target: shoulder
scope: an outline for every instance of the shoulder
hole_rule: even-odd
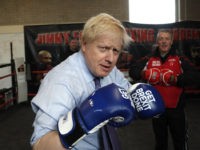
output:
[[[126,89],[129,85],[130,84],[128,80],[128,70],[120,70],[116,67],[114,67],[110,74],[105,78],[106,82],[109,83],[115,83],[122,87]]]
[[[188,57],[184,55],[180,55],[178,56],[181,61],[190,61]]]
[[[188,57],[182,54],[183,55],[177,55],[177,56],[179,59],[182,65],[183,63],[184,65],[187,64],[193,66],[195,64],[192,64],[192,63]]]
[[[137,60],[136,59],[134,63],[138,64],[145,63],[154,57],[152,56],[143,56],[145,57],[141,57],[141,58]]]

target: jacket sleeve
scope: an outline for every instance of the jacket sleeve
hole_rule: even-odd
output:
[[[183,87],[193,87],[195,88],[200,87],[200,73],[197,69],[194,64],[193,65],[187,57],[180,57],[181,65],[183,72],[183,73],[178,76],[177,81],[177,85]]]
[[[146,65],[148,60],[148,57],[145,57],[141,59],[132,63],[131,66],[129,70],[129,75],[134,81],[138,81],[142,79],[142,72]]]

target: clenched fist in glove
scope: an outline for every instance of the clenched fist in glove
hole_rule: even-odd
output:
[[[161,114],[165,111],[165,106],[162,97],[158,91],[151,85],[146,83],[137,83],[133,85],[128,89],[128,94],[129,94],[134,104],[137,115],[140,119],[146,119],[150,118],[155,117]]]
[[[168,69],[162,69],[160,73],[161,75],[161,80],[164,85],[168,86],[176,84],[177,80],[177,76],[172,70]]]
[[[148,83],[152,84],[156,84],[160,82],[160,70],[157,68],[151,68],[146,70],[145,69],[143,76],[145,80],[147,80]]]
[[[94,133],[98,130],[103,126],[108,123],[111,125],[118,127],[128,125],[135,117],[135,110],[132,102],[129,95],[128,95],[126,90],[118,86],[113,83],[113,84],[108,85],[99,89],[93,93],[78,107],[77,107],[66,114],[66,116],[61,117],[58,122],[58,130],[61,141],[65,148],[71,148],[81,139],[88,134]]]

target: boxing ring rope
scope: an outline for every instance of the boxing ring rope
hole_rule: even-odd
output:
[[[6,78],[11,77],[11,82],[12,84],[10,88],[6,88],[0,89],[0,109],[4,108],[9,105],[13,103],[14,104],[18,103],[17,102],[17,92],[16,79],[15,81],[16,77],[15,78],[16,74],[15,72],[16,71],[12,72],[9,74],[5,74],[7,75],[0,76],[0,80],[2,80]],[[11,65],[12,67],[12,64],[2,64],[1,66],[0,64],[0,68],[9,67],[9,65],[12,69]]]
[[[15,73],[13,73],[3,76],[0,77],[0,80],[5,78],[8,77],[15,75]]]
[[[13,57],[13,53],[12,42],[10,42],[10,63],[4,64],[0,64],[0,69],[7,67],[10,67],[11,73],[1,76],[0,75],[0,80],[2,80],[6,78],[11,77],[11,87],[7,88],[0,89],[0,109],[4,108],[9,105],[13,103],[13,104],[17,104],[18,98],[18,88],[17,79],[16,75],[17,77],[15,66],[15,62]]]
[[[40,75],[44,76],[44,74],[46,74],[50,71],[48,70],[32,70],[31,73],[31,75]],[[36,94],[36,92],[28,92],[28,97],[34,97]]]
[[[186,88],[186,91],[184,91],[188,94],[200,94],[200,89]],[[33,75],[39,75],[42,74],[40,75],[48,73],[49,70],[32,70],[31,73]],[[129,72],[128,74],[129,70],[127,69],[120,69],[127,79],[132,83],[134,83],[134,82],[129,76]],[[28,97],[32,97],[31,98],[35,96],[36,94],[36,92],[30,92],[29,90],[28,95]]]
[[[48,73],[49,70],[35,70],[30,72],[33,74],[44,74]]]
[[[187,94],[191,94],[198,95],[200,94],[200,89],[190,87],[186,87],[185,89],[185,93]],[[129,70],[127,69],[120,69],[120,70],[129,81],[130,82],[133,84],[134,84],[134,82],[129,76]]]

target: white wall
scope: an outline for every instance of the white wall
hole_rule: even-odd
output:
[[[13,58],[17,60],[20,59],[22,59],[24,63],[25,61],[25,50],[24,39],[23,26],[0,26],[0,65],[3,64],[10,64],[11,62],[11,48],[10,44],[12,41]],[[20,75],[17,80],[18,80],[18,88],[18,98],[20,101],[24,101],[28,99],[26,97],[27,91],[26,93],[27,89],[26,80],[23,73],[23,75],[20,74]],[[0,89],[12,87],[11,76],[10,76],[0,80]],[[1,68],[0,69],[0,77],[2,77],[11,74],[11,67],[9,66]],[[22,75],[23,77],[23,82],[22,79]]]
[[[14,58],[21,57],[25,57],[24,44],[24,37],[23,33],[14,33],[12,34],[0,34],[0,64],[6,63],[10,63],[11,56],[10,43],[11,42],[12,42],[13,52],[13,56]]]

